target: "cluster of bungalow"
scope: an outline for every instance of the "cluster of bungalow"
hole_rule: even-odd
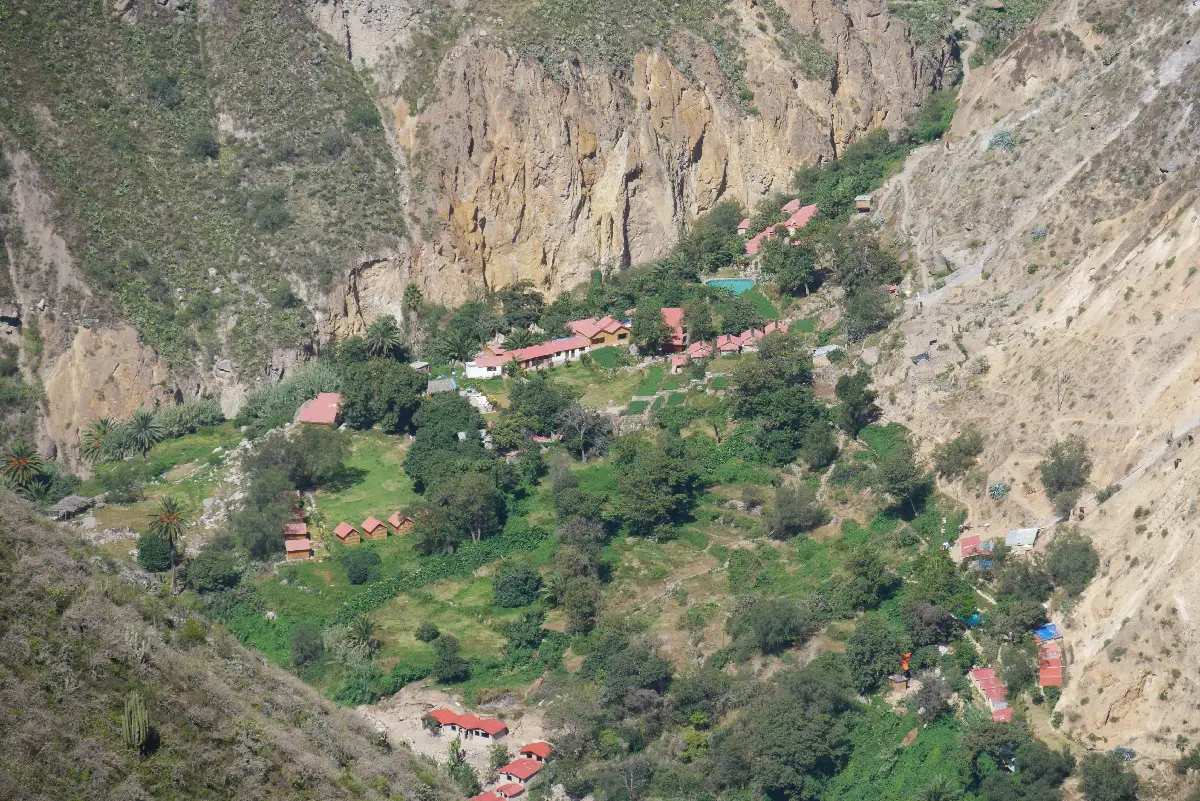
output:
[[[407,534],[413,529],[415,524],[412,518],[401,512],[395,512],[388,519],[386,524],[371,515],[363,521],[360,528],[344,521],[340,522],[334,529],[334,534],[343,545],[358,545],[362,539],[375,540],[383,540],[390,534],[397,536]]]
[[[775,237],[781,228],[785,231],[787,236],[804,227],[814,218],[818,210],[816,204],[811,204],[801,207],[799,199],[793,199],[780,208],[780,212],[789,216],[782,222],[769,226],[763,231],[748,238],[745,244],[745,254],[749,257],[756,257],[763,244]],[[738,230],[744,237],[750,234],[751,220],[747,218],[740,223]]]
[[[957,563],[967,563],[969,568],[977,569],[984,568],[991,568],[993,564],[991,557],[995,549],[995,540],[983,539],[979,534],[963,534],[951,549],[951,556]],[[1005,536],[1004,542],[1013,554],[1019,555],[1031,551],[1036,543],[1040,529],[1033,527],[1010,530]]]
[[[497,774],[501,783],[494,789],[472,797],[469,801],[503,801],[520,795],[525,791],[527,783],[539,772],[553,753],[553,747],[547,743],[539,741],[525,745],[520,749],[518,758],[499,768]]]
[[[993,721],[1000,722],[1011,722],[1013,713],[1007,702],[1007,685],[998,675],[993,668],[976,668],[970,671],[970,679],[972,684],[983,697],[987,708],[991,712]]]
[[[436,708],[427,713],[426,718],[432,725],[432,733],[439,734],[448,733],[468,739],[477,737],[486,740],[497,740],[508,733],[507,725],[495,717],[480,717],[470,714],[457,713],[446,708]]]
[[[294,494],[291,520],[283,525],[285,552],[285,557],[287,561],[310,559],[313,555],[312,543],[307,531],[307,526],[301,493],[297,490]]]

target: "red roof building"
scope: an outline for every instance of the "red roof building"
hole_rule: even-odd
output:
[[[523,793],[525,789],[522,785],[515,783],[507,783],[496,788],[495,793],[505,798],[512,798]]]
[[[719,335],[716,339],[715,350],[720,353],[737,353],[741,351],[742,347],[742,342],[740,336],[734,335]]]
[[[498,769],[501,779],[511,782],[526,783],[541,770],[542,764],[533,759],[519,758]]]
[[[1057,642],[1049,641],[1039,644],[1039,683],[1041,687],[1062,687],[1064,679],[1064,662]]]
[[[398,535],[407,533],[415,527],[415,521],[409,516],[396,512],[388,518],[388,524],[392,527],[393,533]]]
[[[554,340],[544,343],[510,351],[498,356],[480,356],[466,363],[465,370],[467,378],[486,378],[500,375],[503,365],[511,361],[516,361],[523,370],[535,370],[548,365],[564,363],[577,360],[591,348],[591,342],[583,336],[576,336]]]
[[[775,234],[774,226],[764,231],[747,240],[745,244],[745,252],[747,256],[755,256],[764,242],[774,238]]]
[[[504,801],[504,799],[495,792],[491,791],[488,791],[472,797],[468,801]]]
[[[460,730],[468,736],[478,736],[486,739],[497,738],[507,733],[507,726],[501,721],[495,718],[481,718],[469,713],[457,713],[443,708],[439,708],[430,711],[427,715],[441,726],[448,727],[453,731]]]
[[[1005,683],[992,668],[977,668],[970,671],[970,679],[983,696],[989,710],[994,713],[1008,707],[1007,700],[1007,687]],[[999,720],[993,713],[993,719]]]
[[[442,708],[436,708],[427,713],[427,717],[431,718],[440,725],[457,725],[458,714],[450,710]]]
[[[336,424],[340,414],[341,395],[337,393],[319,393],[317,397],[304,403],[300,408],[298,419],[300,423],[314,425],[324,425],[331,426]]]
[[[737,230],[739,234],[744,236],[749,232],[751,225],[751,218],[744,218],[739,224]]]
[[[541,762],[548,760],[555,750],[550,744],[543,741],[536,741],[523,746],[519,751],[519,756],[529,758]]]
[[[361,532],[363,537],[372,540],[383,539],[387,537],[388,531],[387,527],[382,521],[370,516],[363,521]]]
[[[1004,707],[1004,708],[993,710],[992,715],[993,722],[1012,722],[1013,710],[1011,707]]]
[[[294,521],[283,524],[283,533],[285,541],[291,539],[307,538],[307,523]]]
[[[686,367],[690,360],[690,355],[686,352],[672,354],[670,361],[671,373],[680,373],[684,367]]]
[[[345,544],[358,544],[361,538],[359,532],[353,525],[343,521],[337,525],[334,530],[335,536]]]
[[[285,556],[286,560],[297,560],[312,558],[312,551],[311,540],[306,537],[302,538],[285,539]]]
[[[789,201],[780,208],[780,212],[787,215],[792,215],[800,210],[800,200],[797,198]]]
[[[670,346],[666,348],[669,352],[683,350],[686,342],[686,329],[684,325],[682,308],[674,307],[668,307],[661,310],[662,316],[670,333]]]
[[[713,346],[701,340],[693,343],[688,346],[687,352],[690,357],[694,359],[703,358],[710,358],[713,354]]]
[[[816,204],[811,204],[802,208],[798,208],[793,212],[784,211],[784,213],[790,213],[791,215],[783,224],[787,229],[788,233],[790,234],[806,226],[813,218],[816,214],[818,209]],[[798,205],[798,200],[793,202]]]

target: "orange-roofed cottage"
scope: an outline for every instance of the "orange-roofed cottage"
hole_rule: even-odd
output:
[[[340,419],[340,412],[341,396],[337,393],[320,393],[317,397],[306,402],[300,407],[297,418],[300,423],[308,425],[336,426]]]
[[[629,345],[630,327],[627,322],[615,319],[610,316],[599,318],[591,318],[569,322],[566,326],[576,335],[588,339],[592,348],[616,345]]]
[[[536,741],[523,746],[519,751],[519,756],[537,761],[543,763],[549,760],[554,751],[553,746],[543,741]]]
[[[307,532],[307,525],[303,522],[293,521],[284,524],[283,529],[286,559],[290,561],[307,559],[312,557],[312,544]]]
[[[494,792],[503,798],[510,799],[525,793],[525,789],[522,785],[515,783],[508,783],[497,787]]]

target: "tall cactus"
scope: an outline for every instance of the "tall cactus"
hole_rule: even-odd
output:
[[[150,729],[145,701],[137,691],[133,691],[128,694],[125,702],[122,725],[122,740],[126,747],[140,751],[144,750],[149,736]]]

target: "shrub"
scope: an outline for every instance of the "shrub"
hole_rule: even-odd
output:
[[[332,157],[338,156],[346,149],[347,143],[345,136],[340,130],[334,127],[330,127],[324,131],[318,141],[318,148],[324,155]]]
[[[147,90],[149,98],[168,108],[174,108],[182,102],[182,97],[177,78],[172,74],[165,72],[156,72],[147,79]]]
[[[432,674],[439,682],[450,683],[464,681],[469,675],[469,665],[460,657],[461,645],[456,638],[448,634],[443,634],[433,641],[433,646],[435,653],[435,658]]]
[[[1095,495],[1095,499],[1098,504],[1103,504],[1121,489],[1121,484],[1115,483],[1107,486],[1098,491]]]
[[[422,642],[431,642],[435,640],[440,636],[440,632],[437,626],[430,621],[423,621],[417,628],[415,634],[416,639]]]
[[[321,632],[317,627],[309,623],[301,623],[292,630],[290,652],[293,665],[299,667],[318,661],[322,658],[324,651],[324,645]]]
[[[361,585],[376,579],[377,569],[381,562],[379,555],[373,550],[366,548],[356,548],[348,550],[341,556],[340,560],[346,572],[348,581],[353,585]]]
[[[1002,500],[1008,493],[1010,489],[1010,485],[1005,482],[990,482],[987,489],[989,497],[994,501]]]
[[[968,427],[964,432],[948,442],[936,445],[933,452],[934,463],[938,474],[947,478],[955,478],[967,472],[975,463],[984,446],[983,437],[975,427]]]
[[[167,438],[177,438],[194,432],[203,427],[218,424],[224,421],[224,415],[219,404],[212,400],[196,398],[175,406],[160,410],[157,417],[163,428]]]
[[[171,568],[171,546],[167,540],[151,533],[146,532],[140,535],[138,543],[138,560],[141,567],[150,572],[162,572]]]
[[[1127,770],[1121,758],[1113,754],[1093,754],[1085,757],[1081,765],[1082,780],[1080,786],[1087,801],[1136,801],[1139,782],[1137,775]]]
[[[217,551],[205,551],[188,561],[184,580],[191,587],[201,593],[210,592],[235,586],[240,580],[241,570],[233,553]]]
[[[278,231],[291,222],[291,216],[286,205],[286,190],[281,187],[270,187],[252,192],[248,206],[248,215],[251,222],[257,227],[265,231]]]
[[[102,471],[97,478],[97,482],[105,495],[107,502],[121,504],[133,503],[141,499],[142,495],[143,485],[135,465],[123,462],[116,465],[110,470]]]
[[[1081,592],[1096,574],[1099,564],[1099,557],[1090,539],[1074,529],[1054,538],[1047,550],[1043,565],[1055,585],[1064,588],[1073,595]]]
[[[528,605],[537,599],[541,585],[541,579],[538,573],[528,566],[520,563],[503,563],[498,569],[493,579],[493,602],[497,607],[514,608]]]
[[[988,142],[988,149],[998,149],[1008,151],[1014,150],[1018,144],[1016,137],[1009,130],[1002,130],[995,133]]]
[[[352,108],[347,115],[347,125],[351,130],[360,131],[376,130],[382,127],[381,118],[376,108],[372,105],[363,104]]]
[[[194,159],[215,159],[219,157],[219,144],[211,131],[203,130],[192,135],[187,144],[187,154]]]
[[[178,636],[178,643],[185,648],[189,648],[205,641],[207,632],[204,623],[199,619],[191,616],[183,625]]]
[[[375,703],[379,699],[380,695],[378,686],[382,677],[381,669],[373,662],[368,662],[354,666],[346,672],[341,683],[333,693],[333,700],[338,703],[349,706]]]
[[[775,507],[767,518],[766,524],[768,535],[775,539],[785,540],[814,529],[824,524],[829,517],[817,499],[815,490],[806,486],[794,488],[784,486],[776,490]]]
[[[1047,458],[1039,465],[1041,479],[1048,497],[1054,498],[1065,492],[1076,491],[1084,487],[1093,465],[1087,453],[1086,441],[1079,435],[1070,435],[1062,440],[1054,442],[1048,450]]]
[[[1030,232],[1032,241],[1036,243],[1044,241],[1048,235],[1048,229],[1044,226],[1035,226]],[[1030,265],[1033,269],[1028,271],[1032,273],[1037,271],[1036,265]]]

